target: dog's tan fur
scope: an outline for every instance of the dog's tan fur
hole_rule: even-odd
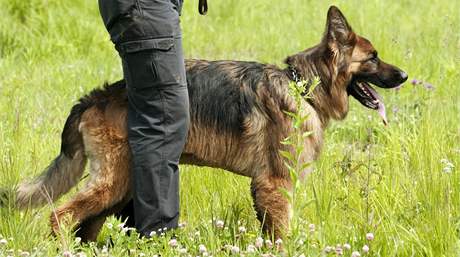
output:
[[[262,221],[265,231],[274,233],[275,237],[281,237],[289,223],[289,203],[280,193],[280,188],[291,189],[290,177],[279,152],[281,150],[292,150],[279,143],[293,132],[290,117],[284,113],[300,111],[309,114],[309,119],[303,125],[303,130],[314,132],[305,142],[302,160],[308,162],[315,160],[319,155],[323,142],[323,131],[331,119],[343,120],[348,112],[348,99],[347,88],[354,74],[360,70],[362,66],[359,61],[366,57],[373,49],[369,42],[352,32],[344,17],[336,7],[330,7],[325,35],[322,41],[319,45],[287,58],[286,63],[297,70],[303,78],[308,79],[319,76],[322,83],[314,90],[312,100],[303,102],[298,109],[288,91],[288,85],[292,80],[289,70],[270,65],[264,65],[260,78],[252,91],[248,81],[243,78],[246,73],[241,72],[241,62],[211,62],[199,60],[186,60],[187,76],[198,76],[212,66],[237,83],[242,94],[251,94],[255,104],[239,125],[241,131],[220,129],[218,124],[201,120],[192,112],[187,142],[180,163],[222,168],[238,174],[252,178],[251,189],[258,218]],[[105,88],[84,98],[79,106],[74,106],[63,133],[63,156],[68,159],[64,162],[60,162],[47,170],[45,174],[50,174],[51,168],[73,166],[72,162],[83,163],[87,157],[91,165],[89,182],[74,197],[56,210],[51,217],[52,230],[59,234],[61,224],[67,215],[71,222],[79,224],[77,234],[85,240],[95,240],[106,216],[118,211],[130,198],[130,153],[127,140],[126,121],[127,105],[124,84]],[[76,182],[64,183],[50,179],[46,181],[40,179],[33,182],[21,185],[18,191],[18,205],[25,206],[29,203],[39,204],[44,202],[37,192],[37,187],[51,195],[53,200],[69,190]],[[81,169],[67,176],[74,178],[81,175]],[[321,57],[316,53],[323,50]],[[58,180],[66,180],[62,176]]]

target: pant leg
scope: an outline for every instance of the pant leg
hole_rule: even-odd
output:
[[[134,211],[136,228],[142,235],[147,236],[153,231],[163,228],[177,228],[179,213],[179,171],[178,162],[185,143],[189,120],[188,93],[186,83],[178,14],[169,2],[160,0],[122,0],[132,2],[136,4],[127,9],[136,15],[124,16],[123,23],[115,23],[107,28],[122,58],[123,70],[127,85],[128,99],[128,138],[132,153],[133,169],[133,195]],[[121,0],[99,0],[100,8],[103,10],[105,1],[112,1],[116,2]],[[102,16],[110,17],[110,10],[101,11]]]

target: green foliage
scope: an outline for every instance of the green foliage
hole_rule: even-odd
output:
[[[314,172],[308,175],[296,195],[300,240],[307,240],[299,247],[293,246],[295,240],[282,242],[286,249],[295,249],[293,256],[323,256],[327,246],[349,243],[352,249],[344,252],[346,256],[368,243],[371,256],[459,256],[460,222],[460,91],[459,87],[460,67],[460,1],[364,1],[352,0],[335,2],[346,16],[356,32],[366,37],[373,43],[382,59],[403,68],[411,78],[432,82],[435,90],[425,90],[422,85],[411,85],[409,81],[399,91],[379,89],[386,102],[390,124],[384,128],[376,114],[350,98],[350,112],[345,122],[332,122],[325,134],[326,141],[320,158],[314,165]],[[46,167],[59,151],[61,130],[70,108],[80,96],[107,80],[114,81],[122,77],[120,61],[99,16],[96,0],[0,0],[0,164],[0,187],[12,188],[18,181],[33,176]],[[186,1],[182,19],[185,54],[189,58],[255,60],[281,65],[286,56],[318,43],[322,35],[329,1],[301,1],[228,0],[210,2],[209,14],[204,17],[197,15],[196,1]],[[227,256],[232,254],[224,245],[238,246],[242,252],[261,235],[252,207],[248,179],[219,170],[186,166],[181,169],[181,220],[188,222],[185,228],[177,232],[178,243],[194,256],[198,255],[199,244],[204,244],[212,256]],[[70,237],[55,239],[50,236],[49,223],[50,206],[21,213],[8,207],[0,207],[0,237],[7,241],[7,245],[0,244],[0,256],[27,251],[38,256],[60,256],[66,251],[85,252],[87,256],[98,255],[126,256],[128,249],[133,249],[131,256],[149,255],[178,256],[178,248],[169,247],[169,235],[151,240],[139,240],[115,229],[104,228],[96,244],[80,246]],[[265,245],[252,256],[270,252],[280,256],[275,247],[268,249]],[[217,230],[212,218],[224,221],[224,230]],[[367,232],[373,232],[376,238],[370,242],[364,238]],[[247,229],[243,236],[237,236],[241,225]],[[70,198],[74,191],[55,204],[60,204]],[[112,218],[108,221],[114,225],[121,222]]]

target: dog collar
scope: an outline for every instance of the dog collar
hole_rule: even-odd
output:
[[[297,83],[302,81],[301,76],[299,73],[294,67],[290,66],[289,69],[292,82],[293,81]]]

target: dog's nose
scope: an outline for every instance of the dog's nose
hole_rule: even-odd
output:
[[[400,83],[405,82],[406,81],[408,77],[407,73],[406,73],[402,71],[400,72],[401,80],[402,82]]]

